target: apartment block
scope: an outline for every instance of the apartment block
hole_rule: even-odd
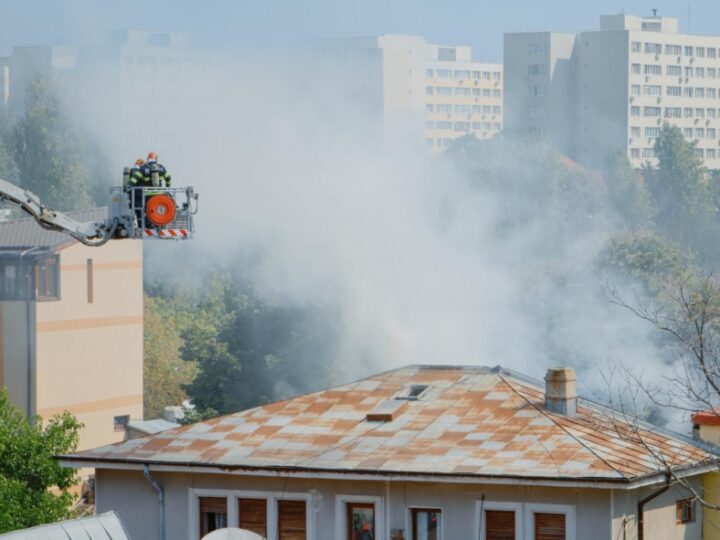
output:
[[[72,412],[84,426],[80,433],[79,448],[87,448],[123,441],[128,421],[143,419],[143,340],[142,243],[138,240],[114,240],[101,247],[87,247],[63,234],[42,229],[31,218],[0,223],[0,388],[6,387],[11,400],[29,416],[39,415],[46,419],[64,411]],[[79,221],[97,221],[105,218],[105,210],[74,213]]]
[[[471,134],[480,139],[490,138],[500,133],[503,128],[503,102],[502,65],[473,62],[471,58],[471,47],[452,46],[454,47],[427,44],[425,49],[426,53],[425,68],[425,93],[426,141],[431,147],[440,148],[446,146],[454,139],[461,135]]]
[[[423,137],[428,145],[435,149],[442,149],[459,136],[471,134],[479,138],[489,138],[503,130],[503,86],[502,65],[473,62],[471,47],[430,44],[421,36],[387,34],[379,36],[332,38],[316,43],[313,52],[326,60],[325,68],[336,84],[335,94],[342,96],[354,109],[382,117],[385,136],[416,134],[418,138]]]
[[[622,14],[601,17],[599,30],[568,34],[550,32],[516,33],[506,34],[504,61],[508,89],[505,99],[507,132],[543,136],[572,158],[588,166],[600,166],[610,152],[619,149],[625,150],[634,167],[656,162],[653,147],[660,128],[665,122],[679,127],[688,141],[696,145],[696,154],[712,169],[720,167],[718,158],[720,121],[720,36],[703,36],[678,33],[678,18],[657,16],[641,17]]]
[[[11,57],[0,57],[0,110],[5,110],[7,106],[9,97],[10,73],[10,65]]]

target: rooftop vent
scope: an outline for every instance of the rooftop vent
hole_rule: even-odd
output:
[[[380,403],[366,415],[366,420],[370,422],[389,422],[394,420],[404,409],[407,405],[407,403],[403,401],[391,400],[387,400]]]
[[[396,400],[402,400],[415,401],[419,399],[426,392],[429,387],[428,385],[410,385],[404,392],[400,394],[395,397]]]
[[[570,368],[557,367],[548,369],[545,378],[545,405],[546,409],[552,412],[569,416],[575,416],[577,412],[577,403],[576,376],[574,370]]]

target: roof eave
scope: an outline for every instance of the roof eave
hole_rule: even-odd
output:
[[[552,487],[610,489],[630,490],[662,483],[666,481],[667,476],[664,470],[636,477],[566,477],[480,474],[416,472],[345,469],[330,469],[283,466],[253,466],[195,462],[164,462],[156,460],[142,460],[94,458],[71,455],[56,456],[63,467],[126,470],[141,470],[147,465],[159,472],[171,472],[219,474],[230,474],[244,476],[262,476],[341,480],[363,480],[458,483],[462,484],[525,485]],[[690,477],[718,470],[718,463],[704,463],[675,470],[674,475],[681,477]]]

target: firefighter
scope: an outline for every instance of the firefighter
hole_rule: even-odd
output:
[[[141,158],[136,160],[135,165],[131,168],[130,172],[130,176],[128,184],[129,188],[142,186],[146,185],[145,178],[143,172],[143,168],[145,164],[145,160]]]
[[[158,177],[162,186],[166,187],[170,187],[171,183],[171,176],[163,165],[158,162],[158,155],[154,152],[150,152],[147,157],[147,161],[143,167],[143,174],[148,180],[149,185],[151,185],[151,179],[152,165],[156,163],[158,172]]]
[[[127,188],[130,192],[130,204],[136,215],[138,224],[143,223],[143,212],[144,202],[142,189],[133,189],[144,187],[150,185],[150,178],[149,173],[146,178],[143,170],[145,166],[145,162],[142,158],[138,158],[131,169]]]

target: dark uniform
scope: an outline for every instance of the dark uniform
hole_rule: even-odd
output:
[[[158,170],[158,176],[160,183],[161,187],[170,187],[171,183],[171,176],[163,165],[155,161],[151,161],[146,163],[141,168],[142,174],[148,186],[152,186],[151,175],[151,165],[156,163]]]

